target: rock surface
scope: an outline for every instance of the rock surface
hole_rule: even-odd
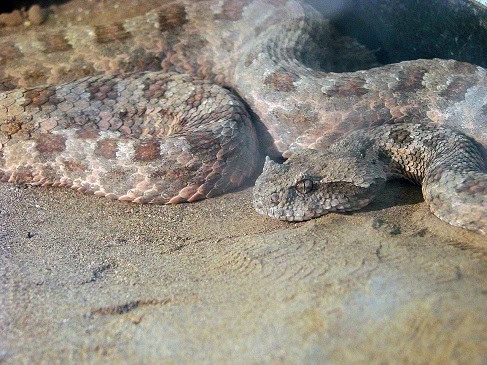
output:
[[[485,364],[485,237],[449,226],[431,215],[417,190],[404,184],[390,184],[389,192],[365,211],[349,215],[332,214],[301,224],[289,224],[258,216],[251,206],[251,188],[190,205],[168,206],[131,205],[57,189],[23,188],[7,185],[0,185],[0,328],[0,359],[7,363],[43,362],[136,363],[285,363],[452,363]]]

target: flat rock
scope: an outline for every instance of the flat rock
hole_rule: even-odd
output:
[[[251,206],[251,188],[197,203],[174,206],[148,206],[115,202],[60,189],[24,188],[3,184],[0,188],[0,327],[0,358],[7,363],[43,362],[136,363],[352,363],[483,363],[485,354],[481,344],[485,334],[485,237],[447,225],[430,214],[418,191],[405,184],[389,184],[387,193],[365,211],[347,215],[332,214],[304,223],[290,224],[259,216]]]

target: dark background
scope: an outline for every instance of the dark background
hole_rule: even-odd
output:
[[[419,58],[435,58],[454,59],[468,62],[487,67],[487,7],[469,0],[306,0],[312,5],[326,15],[340,31],[355,38],[372,50],[377,50],[376,55],[379,62],[384,64]]]
[[[23,7],[29,8],[32,5],[37,4],[43,7],[47,7],[54,4],[60,4],[68,2],[70,0],[36,0],[38,1],[32,0],[20,0],[10,1],[0,1],[0,12],[10,12],[15,9],[20,9]]]

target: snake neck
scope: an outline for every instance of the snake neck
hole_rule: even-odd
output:
[[[356,160],[364,163],[369,175],[373,176],[374,171],[384,171],[386,178],[405,178],[421,186],[424,198],[433,213],[439,218],[453,225],[476,231],[483,234],[487,233],[487,166],[482,146],[467,136],[449,128],[420,124],[408,124],[396,125],[392,124],[373,128],[358,130],[330,147],[331,151],[342,153],[352,153]]]
[[[475,231],[482,234],[487,234],[487,171],[485,161],[481,159],[481,155],[471,145],[467,145],[465,150],[459,146],[455,146],[455,154],[452,152],[438,158],[429,166],[424,177],[422,187],[423,195],[433,214],[452,225]],[[467,154],[468,149],[472,151],[471,155]]]
[[[392,125],[381,128],[372,129],[371,133],[376,141],[379,158],[386,163],[389,175],[403,177],[419,185],[429,184],[432,180],[439,180],[446,174],[452,174],[456,176],[472,174],[485,174],[485,163],[482,153],[482,147],[465,135],[450,129],[418,124],[405,125]]]
[[[487,233],[487,170],[482,147],[470,138],[451,129],[417,124],[416,125],[390,126],[379,128],[371,132],[372,138],[377,141],[378,158],[384,160],[388,175],[394,177],[401,176],[422,186],[423,195],[431,210],[437,217],[451,224],[473,230],[483,234]]]

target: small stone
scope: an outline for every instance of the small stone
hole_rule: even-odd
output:
[[[372,228],[377,229],[379,229],[384,224],[384,220],[383,219],[378,217],[374,217],[372,221]]]
[[[41,24],[46,20],[47,16],[47,11],[46,9],[42,9],[39,5],[34,5],[29,8],[29,9],[27,13],[28,18],[31,23],[35,25],[37,25]]]
[[[18,10],[14,10],[13,12],[0,14],[0,24],[2,24],[6,26],[15,26],[19,25],[23,23],[23,19],[20,11]]]
[[[401,230],[399,225],[395,224],[393,224],[389,227],[388,228],[388,233],[393,236],[401,234]]]

